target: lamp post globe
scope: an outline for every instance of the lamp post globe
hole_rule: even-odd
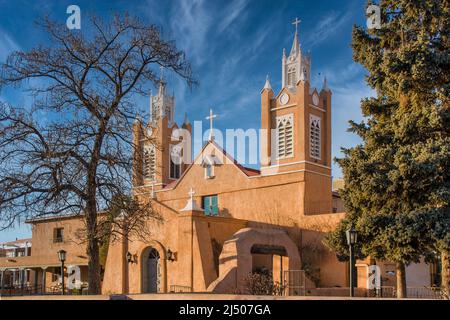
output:
[[[58,253],[58,258],[60,262],[64,262],[66,259],[66,251],[64,250],[59,250]]]
[[[348,246],[355,245],[357,241],[357,232],[356,230],[353,226],[346,230],[346,236]]]
[[[355,276],[355,263],[354,250],[354,246],[357,242],[358,238],[356,229],[352,226],[347,230],[346,231],[346,235],[347,243],[349,247],[350,259],[349,265],[350,273],[349,277],[350,297],[354,297]]]
[[[64,250],[60,250],[56,253],[58,254],[58,258],[61,263],[61,278],[62,290],[61,294],[64,295],[65,293],[64,273],[64,263],[66,259],[66,251]]]

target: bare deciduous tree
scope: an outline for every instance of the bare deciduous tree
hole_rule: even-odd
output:
[[[0,218],[3,228],[13,225],[18,219],[77,212],[84,214],[86,230],[89,293],[98,294],[100,289],[99,241],[104,230],[98,212],[109,207],[114,196],[126,194],[130,190],[133,146],[131,135],[131,128],[136,115],[136,109],[133,98],[137,95],[145,95],[151,84],[157,84],[160,65],[184,78],[191,86],[194,82],[189,64],[185,59],[183,52],[178,50],[173,42],[163,40],[158,26],[146,24],[137,18],[122,15],[105,22],[93,17],[85,24],[81,32],[68,30],[65,26],[45,18],[40,25],[51,37],[51,46],[41,46],[26,52],[15,51],[1,67],[0,87],[18,86],[31,91],[35,98],[31,110],[14,107],[4,104],[0,105]],[[43,112],[48,116],[45,122],[37,116]]]

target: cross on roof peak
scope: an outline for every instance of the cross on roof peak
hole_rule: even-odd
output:
[[[213,119],[217,117],[217,115],[212,113],[214,112],[210,108],[210,113],[208,117],[205,118],[210,120],[210,128],[209,137],[209,141],[212,141],[214,137],[213,134]]]

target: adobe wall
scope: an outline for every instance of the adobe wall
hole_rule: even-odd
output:
[[[66,251],[66,265],[74,264],[75,265],[87,265],[88,260],[84,243],[75,236],[84,228],[83,217],[72,217],[70,218],[62,218],[58,219],[37,221],[32,223],[32,249],[31,256],[26,256],[10,258],[4,257],[0,258],[0,266],[8,268],[42,266],[58,266],[61,264],[58,258],[57,252],[62,249]],[[62,242],[54,242],[54,228],[64,228],[64,236]]]
[[[145,249],[152,246],[159,252],[162,276],[161,292],[169,292],[172,286],[193,287],[195,291],[205,291],[209,284],[218,277],[215,267],[213,243],[214,238],[220,245],[234,233],[245,226],[247,222],[240,220],[216,217],[207,217],[202,214],[188,213],[176,213],[164,206],[159,206],[159,212],[163,218],[163,222],[155,221],[148,221],[147,225],[152,235],[146,240],[133,236],[127,244],[118,241],[110,244],[107,261],[103,288],[102,293],[121,293],[125,291],[132,293],[141,293],[143,289],[143,270],[146,257]],[[137,261],[121,265],[120,262],[125,260],[124,255],[129,251]],[[175,253],[175,261],[168,261],[166,255],[168,249]]]

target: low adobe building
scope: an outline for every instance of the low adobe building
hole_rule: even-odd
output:
[[[19,293],[24,288],[34,293],[45,293],[53,290],[56,291],[60,290],[61,264],[58,258],[58,250],[64,250],[68,252],[66,262],[66,266],[77,266],[80,271],[80,282],[87,282],[87,257],[84,243],[76,236],[84,227],[84,221],[82,216],[78,215],[69,215],[64,217],[50,217],[27,220],[26,223],[31,224],[32,230],[32,238],[19,240],[3,244],[5,248],[4,255],[0,255],[0,288],[5,289],[17,289]]]

